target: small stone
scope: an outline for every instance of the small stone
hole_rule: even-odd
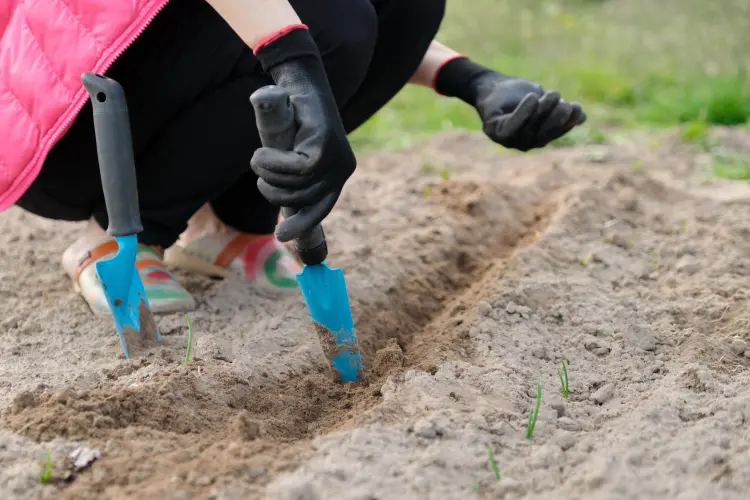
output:
[[[105,468],[99,467],[94,467],[91,472],[92,476],[92,479],[95,484],[104,483],[109,483],[111,480],[111,476]]]
[[[515,314],[517,311],[517,305],[513,302],[512,301],[507,304],[505,309],[507,314]]]
[[[491,313],[492,307],[488,302],[484,301],[479,301],[477,305],[478,314],[481,316],[487,316]]]
[[[740,356],[744,354],[747,349],[747,345],[746,341],[740,338],[734,338],[730,345],[732,351],[736,354]]]
[[[115,427],[115,421],[111,417],[104,415],[96,415],[93,420],[93,426],[96,428],[110,429]]]
[[[524,491],[524,487],[521,482],[511,477],[504,477],[499,481],[494,481],[492,484],[492,490],[493,498],[518,498],[520,493]]]
[[[570,431],[578,431],[584,427],[578,422],[569,417],[560,417],[557,421],[559,428]]]
[[[551,441],[565,451],[574,447],[577,441],[575,435],[568,431],[561,430],[553,437]]]
[[[595,163],[606,163],[610,160],[612,156],[608,148],[604,147],[598,148],[592,148],[587,152],[587,156],[590,162]]]
[[[630,187],[626,187],[621,190],[618,194],[618,200],[623,208],[628,211],[635,211],[638,207],[638,202],[637,193],[634,188]]]
[[[531,313],[531,309],[529,307],[525,306],[517,305],[516,307],[516,311],[521,317],[525,319],[529,317]]]
[[[300,478],[293,476],[284,476],[277,482],[269,486],[266,497],[270,500],[320,500],[321,496],[311,479],[305,478]]]
[[[208,476],[200,476],[195,482],[196,486],[201,486],[203,487],[211,485],[213,483],[213,479]]]
[[[590,399],[595,402],[601,405],[610,400],[614,395],[614,384],[606,384],[601,387],[593,394],[591,395]]]
[[[75,399],[76,393],[70,388],[65,388],[55,391],[52,397],[52,401],[53,401],[59,404],[65,405],[68,401],[68,400]]]
[[[430,439],[436,437],[437,433],[435,427],[433,423],[425,419],[420,419],[414,424],[413,429],[415,435],[425,438]]]
[[[242,441],[252,441],[261,436],[261,426],[257,421],[253,420],[245,413],[239,413],[234,419],[230,425],[231,433]]]
[[[645,351],[655,351],[657,343],[655,334],[647,327],[638,325],[634,325],[625,331],[625,336],[626,344],[630,346],[639,348]]]
[[[539,359],[545,360],[549,359],[546,349],[544,345],[536,345],[531,348],[531,355]]]
[[[549,406],[557,412],[557,418],[559,418],[565,416],[566,412],[565,411],[565,405],[561,403],[553,403]]]
[[[630,244],[620,233],[614,233],[609,236],[605,238],[605,241],[610,244],[626,250],[630,248]]]
[[[34,395],[31,391],[23,391],[16,396],[13,400],[11,407],[12,413],[17,414],[29,407],[32,407],[36,405],[36,399]]]
[[[17,317],[13,316],[9,316],[4,320],[0,323],[0,327],[3,331],[4,334],[6,331],[17,327],[19,323],[19,319]]]
[[[265,476],[266,472],[265,468],[261,467],[251,467],[247,472],[247,476],[250,481],[255,481]]]
[[[194,348],[195,358],[206,359],[214,359],[228,362],[232,362],[233,356],[229,353],[227,348],[220,343],[213,335],[202,335],[195,343]]]
[[[97,449],[85,447],[79,447],[69,454],[70,467],[73,471],[77,472],[85,469],[101,457],[101,453]]]
[[[677,262],[675,266],[676,271],[687,274],[692,275],[696,273],[700,269],[700,265],[697,259],[690,254],[686,254],[681,257]]]

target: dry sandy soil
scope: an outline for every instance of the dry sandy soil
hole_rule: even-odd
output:
[[[162,347],[137,360],[124,361],[111,320],[92,317],[65,277],[58,258],[79,227],[41,220],[14,209],[0,216],[0,499],[350,499],[742,499],[750,487],[750,316],[747,305],[750,286],[750,188],[745,184],[707,179],[705,158],[673,138],[619,141],[606,146],[552,150],[532,155],[503,153],[479,136],[450,134],[415,149],[366,157],[327,225],[332,252],[329,262],[344,269],[370,384],[355,387],[332,383],[301,297],[271,300],[241,283],[180,275],[201,304],[192,316],[196,338],[194,362],[182,366],[188,331],[182,315],[158,317],[165,339]],[[74,477],[66,473],[66,455],[80,443],[100,449],[101,459]],[[717,131],[725,147],[750,152],[748,132]],[[532,440],[526,440],[527,415],[534,404],[537,381],[542,387],[541,413]],[[55,464],[51,484],[41,486],[38,472],[48,449]],[[567,359],[571,397],[562,399],[557,370]],[[493,448],[502,477],[497,481],[488,461],[488,448]]]

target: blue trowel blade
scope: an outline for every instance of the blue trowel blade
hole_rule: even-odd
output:
[[[340,380],[346,382],[355,382],[363,378],[364,373],[359,346],[356,339],[350,305],[343,271],[339,269],[331,269],[325,262],[317,265],[306,265],[296,277],[311,316],[313,320],[325,354]]]

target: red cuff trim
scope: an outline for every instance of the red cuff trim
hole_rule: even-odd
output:
[[[287,26],[275,32],[268,35],[260,40],[253,49],[253,53],[257,55],[257,51],[264,46],[269,44],[297,29],[302,29],[307,30],[309,29],[307,25],[299,23],[295,23]]]
[[[436,85],[438,77],[441,71],[446,64],[454,60],[461,58],[467,58],[469,57],[462,54],[456,54],[449,57],[442,62],[438,67],[434,75],[432,83],[432,89],[440,95],[444,95],[437,91]]]

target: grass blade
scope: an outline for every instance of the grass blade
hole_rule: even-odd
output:
[[[40,469],[39,479],[41,484],[46,485],[49,481],[51,477],[52,467],[51,452],[47,449],[46,455],[46,459],[44,465]]]
[[[562,361],[562,372],[559,368],[557,371],[560,379],[561,385],[561,394],[563,398],[568,399],[569,393],[568,378],[568,374],[566,364],[564,358]]]
[[[191,350],[192,346],[193,338],[193,330],[191,321],[188,315],[186,313],[185,317],[187,322],[188,328],[188,342],[186,354],[183,364],[187,365],[190,359]]]
[[[500,481],[501,477],[499,469],[492,447],[488,447],[489,455],[489,459],[491,467],[495,475],[496,480]]]
[[[535,410],[530,411],[527,429],[527,439],[531,440],[532,438],[540,407],[541,399],[541,385],[539,382],[537,385],[537,392]]]

